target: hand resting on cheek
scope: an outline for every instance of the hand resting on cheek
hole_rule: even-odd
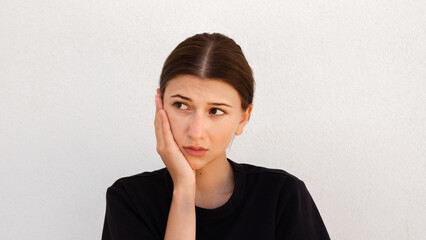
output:
[[[168,119],[167,114],[163,107],[162,97],[157,89],[157,93],[155,99],[156,106],[155,123],[155,131],[157,143],[157,152],[158,152],[171,175],[175,187],[184,187],[195,186],[195,170],[193,170],[188,162],[180,150],[174,139],[170,126]]]

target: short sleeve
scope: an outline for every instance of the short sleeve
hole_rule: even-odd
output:
[[[276,219],[276,239],[309,240],[325,240],[330,238],[319,212],[314,202],[303,181],[295,178],[291,183],[284,187],[280,194]]]
[[[124,185],[123,187],[119,181],[107,189],[106,198],[106,211],[102,236],[102,240],[122,240],[124,239],[129,240],[138,239],[151,240],[157,239],[147,226],[147,224],[138,213],[134,204],[125,190]]]

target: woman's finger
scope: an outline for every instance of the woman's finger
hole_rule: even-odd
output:
[[[165,144],[164,142],[162,125],[161,122],[161,117],[159,113],[160,109],[161,110],[159,102],[160,100],[159,96],[157,93],[155,100],[156,106],[156,110],[154,123],[155,127],[155,132],[157,143],[157,150],[162,149]]]
[[[156,109],[157,111],[163,108],[162,103],[161,95],[157,93],[156,96]]]
[[[157,136],[157,131],[159,128],[159,124],[160,126],[159,121],[160,121],[159,114],[158,98],[158,95],[156,95],[155,98],[156,112],[155,112],[154,127],[155,125],[156,134]]]
[[[158,112],[160,112],[161,122],[161,127],[163,135],[163,139],[166,146],[169,147],[176,145],[176,144],[173,137],[168,119],[167,114],[164,109],[163,111],[163,109]]]
[[[159,129],[161,129],[163,143],[168,147],[171,146],[176,145],[176,144],[173,137],[168,119],[166,111],[163,108],[162,104],[161,95],[157,94],[156,103],[157,108],[159,109],[158,111],[161,121],[160,119]]]

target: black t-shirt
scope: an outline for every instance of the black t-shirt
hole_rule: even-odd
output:
[[[195,206],[196,212],[196,239],[200,240],[245,239],[267,240],[278,239],[299,239],[303,240],[318,239],[330,239],[319,212],[304,183],[294,176],[282,170],[265,168],[248,164],[238,164],[228,159],[234,171],[235,183],[234,190],[228,201],[223,205],[214,209],[206,209]],[[164,239],[170,205],[172,200],[173,182],[166,168],[142,173],[117,180],[106,192],[106,212],[102,240],[139,240]]]

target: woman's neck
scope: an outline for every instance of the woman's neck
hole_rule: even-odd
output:
[[[234,172],[232,167],[225,156],[223,159],[218,159],[212,162],[208,165],[201,169],[196,171],[196,196],[195,198],[197,206],[205,208],[215,208],[220,206],[224,204],[229,198],[232,194],[235,185],[234,176]]]

